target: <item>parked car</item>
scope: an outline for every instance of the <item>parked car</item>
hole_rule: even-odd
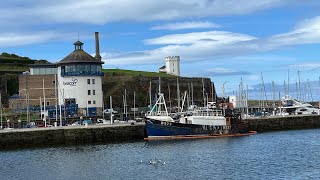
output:
[[[119,112],[112,109],[105,109],[103,112],[106,114],[110,114],[111,112],[115,114]]]
[[[33,128],[37,127],[35,124],[35,122],[31,122],[27,123],[24,127],[23,125],[23,128]]]
[[[80,125],[80,122],[78,121],[75,122],[70,125],[72,126],[76,126]]]
[[[92,124],[92,120],[90,119],[86,119],[88,120],[84,120],[83,119],[82,124]]]

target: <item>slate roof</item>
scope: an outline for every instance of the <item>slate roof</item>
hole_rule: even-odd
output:
[[[82,63],[91,63],[102,64],[105,62],[98,60],[83,50],[82,47],[83,43],[80,41],[78,41],[74,43],[75,47],[75,50],[59,62],[57,63],[60,64],[65,64]]]

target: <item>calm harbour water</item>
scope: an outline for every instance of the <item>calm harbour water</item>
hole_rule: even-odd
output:
[[[141,142],[71,146],[0,151],[0,179],[113,179],[233,179],[320,179],[320,129],[312,129],[310,130],[304,130],[286,131],[262,133],[251,136],[242,137],[207,139],[181,140],[174,140],[151,142],[139,141]],[[148,164],[151,159],[162,160],[154,165]]]

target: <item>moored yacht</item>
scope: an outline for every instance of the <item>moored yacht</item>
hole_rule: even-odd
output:
[[[313,107],[311,104],[305,102],[299,101],[295,99],[288,95],[285,95],[281,100],[282,107],[281,105],[279,108],[282,114],[292,115],[305,114],[319,114],[319,111],[320,109],[318,108]]]

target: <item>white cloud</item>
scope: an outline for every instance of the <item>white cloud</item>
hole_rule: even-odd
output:
[[[217,28],[221,27],[220,25],[207,21],[192,21],[188,22],[180,22],[170,23],[163,25],[155,26],[150,29],[152,30],[174,30],[189,29],[212,28]]]
[[[41,43],[49,41],[53,41],[57,39],[65,39],[66,37],[70,37],[70,34],[53,32],[54,31],[44,31],[44,32],[24,33],[1,33],[0,36],[0,47],[12,47],[24,45]]]
[[[211,76],[226,76],[243,75],[250,75],[250,73],[245,71],[240,71],[233,68],[233,69],[217,67],[215,68],[210,68],[206,70],[206,75]]]
[[[291,45],[306,44],[315,43],[319,43],[320,41],[320,16],[316,16],[318,17],[311,18],[304,21],[298,24],[292,31],[285,33],[273,36],[266,41],[268,44],[268,48],[272,49],[275,48],[283,46]]]
[[[206,60],[216,58],[216,57],[225,55],[225,53],[220,53],[231,49],[235,49],[233,45],[242,42],[249,41],[255,39],[255,37],[243,34],[227,32],[223,31],[209,31],[207,32],[203,32],[180,34],[175,34],[152,39],[145,40],[146,44],[160,45],[165,44],[165,46],[152,50],[137,52],[133,52],[107,58],[108,57],[103,57],[106,59],[106,63],[111,64],[148,64],[163,63],[164,57],[174,55],[180,55],[180,56],[184,62],[189,61]],[[237,49],[236,51],[241,51],[241,49]]]
[[[265,38],[254,37],[246,34],[242,34],[224,31],[215,31],[197,32],[181,34],[175,34],[167,35],[151,39],[147,39],[143,42],[150,45],[164,45],[161,47],[156,49],[144,51],[127,53],[120,56],[115,56],[108,60],[108,63],[118,63],[122,64],[126,63],[131,64],[142,64],[147,63],[151,64],[163,62],[163,57],[171,55],[180,55],[183,62],[192,61],[222,60],[220,58],[230,57],[234,58],[239,56],[257,53],[258,52],[266,52],[276,50],[280,48],[301,44],[320,43],[320,17],[316,17],[298,24],[292,31],[286,33],[280,34]]]
[[[289,0],[203,0],[202,1],[196,0],[163,0],[159,1],[141,0],[119,0],[115,1],[111,0],[97,0],[93,1],[89,0],[59,0],[53,1],[45,0],[41,1],[35,0],[31,0],[27,3],[24,1],[14,0],[0,7],[1,16],[0,21],[1,25],[11,22],[27,24],[56,23],[77,23],[100,24],[104,24],[109,22],[126,21],[144,21],[167,20],[174,20],[186,18],[197,18],[213,16],[241,15],[278,6],[280,6],[289,2]]]
[[[294,68],[300,70],[311,70],[320,69],[320,63],[304,63],[302,64],[294,64],[289,66],[290,68]]]
[[[243,34],[229,32],[223,31],[209,31],[205,32],[197,32],[181,34],[176,34],[168,35],[156,38],[144,40],[146,44],[154,45],[173,44],[177,45],[188,44],[202,43],[207,44],[229,44],[235,42],[252,40],[256,38],[255,37]]]

